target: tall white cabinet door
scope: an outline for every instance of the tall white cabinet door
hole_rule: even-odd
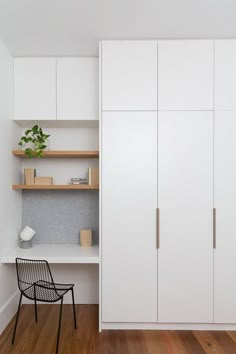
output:
[[[157,41],[104,41],[101,48],[102,60],[102,109],[110,111],[130,111],[144,110],[146,111],[157,110]]]
[[[157,115],[153,112],[104,112],[102,118],[102,183],[101,187],[102,205],[102,322],[157,322],[157,264],[156,231],[157,179]]]
[[[213,41],[207,40],[176,40],[174,41],[158,41],[158,110],[213,110]]]
[[[213,323],[213,317],[213,112],[160,112],[158,120],[158,205],[160,209],[159,213],[160,247],[158,253],[158,322],[195,323]]]
[[[97,120],[98,118],[98,58],[61,58],[57,60],[57,119],[62,120]]]
[[[215,193],[216,221],[216,248],[214,251],[214,305],[214,321],[217,323],[236,323],[236,308],[235,304],[236,294],[235,278],[236,268],[236,178],[236,138],[236,112],[215,112],[215,147],[214,151],[215,161],[214,165],[215,167],[215,184],[214,189]]]
[[[16,58],[14,61],[14,120],[51,120],[56,119],[56,59],[52,58]]]
[[[215,110],[236,110],[236,40],[216,40],[215,43]]]

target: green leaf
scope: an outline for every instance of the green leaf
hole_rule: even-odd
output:
[[[29,157],[27,158],[33,158],[33,153],[32,149],[28,148],[25,150],[25,154]]]
[[[35,134],[39,133],[39,129],[38,125],[35,125],[32,129],[33,134]]]
[[[25,131],[25,135],[28,135],[32,132],[31,129],[29,129]]]

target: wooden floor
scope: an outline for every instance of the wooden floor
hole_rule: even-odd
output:
[[[72,310],[70,305],[64,305],[62,322],[60,346],[59,354],[151,354],[200,354],[204,353],[225,354],[236,354],[236,332],[204,331],[108,331],[98,332],[98,307],[95,305],[77,305],[76,307],[78,326],[76,332],[73,327],[73,323]],[[24,354],[48,354],[55,353],[57,328],[59,311],[59,305],[38,305],[38,323],[34,323],[34,309],[32,305],[24,305],[21,310],[15,344],[11,345],[14,318],[0,337],[0,354],[7,354],[11,353]]]

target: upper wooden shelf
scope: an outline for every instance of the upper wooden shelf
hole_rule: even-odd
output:
[[[77,150],[70,151],[60,150],[56,150],[54,151],[44,151],[42,157],[45,158],[98,158],[99,156],[99,151],[75,151]],[[15,156],[23,158],[27,158],[27,156],[23,150],[13,150],[12,153]]]

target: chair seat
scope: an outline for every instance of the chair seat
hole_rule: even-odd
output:
[[[42,280],[40,280],[35,283],[29,287],[24,290],[23,293],[25,296],[33,300],[36,298],[36,300],[46,302],[55,302],[57,301],[69,291],[73,288],[74,284],[62,284],[49,282]]]

